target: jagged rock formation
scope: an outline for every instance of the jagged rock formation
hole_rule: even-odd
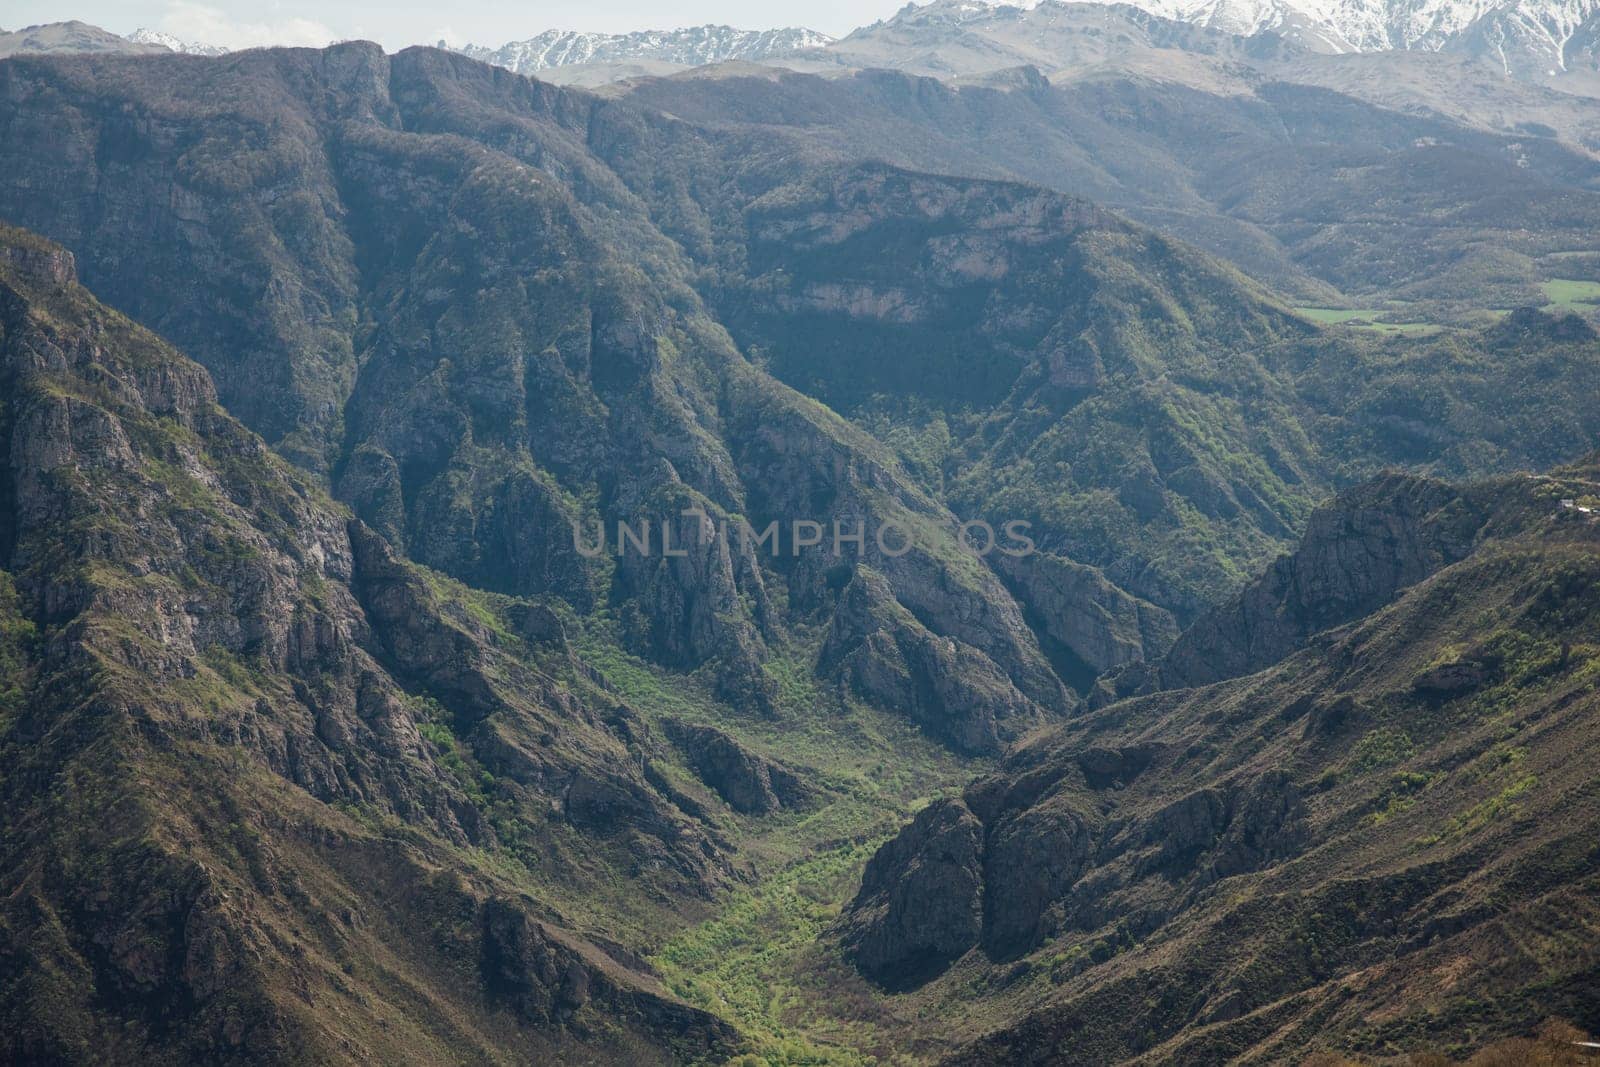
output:
[[[1444,414],[1393,457],[1382,433],[1392,381],[1366,386],[1368,350],[1313,330],[1209,260],[1085,204],[1024,186],[934,177],[877,165],[819,165],[782,130],[693,125],[638,106],[509,78],[463,58],[421,48],[387,58],[368,45],[344,45],[321,53],[254,51],[219,66],[174,58],[20,61],[0,69],[0,88],[19,111],[0,210],[78,248],[85,277],[116,305],[173,337],[214,373],[225,405],[297,463],[327,475],[337,495],[404,553],[473,585],[517,596],[556,594],[579,610],[622,601],[632,647],[681,669],[712,663],[722,696],[763,711],[773,695],[760,667],[775,632],[773,582],[799,612],[830,601],[826,551],[758,563],[733,544],[683,559],[588,559],[573,549],[571,529],[646,520],[684,535],[691,504],[719,525],[903,521],[932,537],[930,551],[887,560],[870,543],[864,557],[929,631],[973,647],[1041,708],[1066,711],[1058,677],[1134,654],[1121,622],[1066,635],[1082,614],[1050,582],[999,580],[997,559],[969,569],[953,536],[956,517],[1030,521],[1040,549],[1094,568],[1118,589],[1189,622],[1284,547],[1338,471],[1394,460],[1471,471],[1553,459],[1600,432],[1587,408],[1560,403],[1595,377],[1592,345],[1544,340],[1458,394],[1418,398]],[[769,373],[862,419],[929,441],[980,409],[984,432],[949,442],[949,472],[888,448],[779,385]],[[162,108],[182,137],[128,125],[123,105]],[[1508,393],[1497,377],[1535,382],[1508,419],[1478,417]],[[128,145],[126,174],[106,181],[89,144]],[[1553,377],[1520,373],[1553,344],[1568,349]],[[182,191],[172,212],[133,211],[174,183]],[[110,229],[71,207],[116,198]],[[1304,100],[1271,126],[1302,128],[1312,107]],[[969,95],[928,88],[936,113]],[[259,155],[230,131],[267,130]]]
[[[1092,813],[1047,773],[1018,784],[1003,779],[979,781],[962,800],[937,801],[873,860],[840,931],[843,944],[865,973],[888,985],[914,984],[979,944],[990,958],[1009,961],[1064,933],[1092,931],[1120,918],[1156,926],[1215,881],[1258,869],[1294,854],[1307,844],[1304,806],[1296,786],[1281,774],[1194,790],[1137,815]],[[1108,763],[1132,780],[1155,759],[1152,751],[1094,751],[1079,762],[1074,779],[1104,790]],[[1149,894],[1149,881],[1171,883],[1162,905],[1129,906]]]
[[[175,179],[186,189],[178,215],[127,215],[119,235],[92,238],[60,199],[23,193],[3,210],[86,249],[85,275],[121,306],[189,346],[217,377],[225,404],[285,454],[327,478],[360,519],[408,556],[477,587],[515,596],[557,595],[582,612],[604,602],[626,604],[621,624],[633,648],[681,671],[711,666],[720,696],[755,713],[770,710],[771,684],[761,665],[780,626],[766,584],[784,580],[791,606],[821,604],[834,558],[822,547],[797,554],[789,540],[764,560],[732,533],[740,522],[899,523],[919,533],[917,550],[882,566],[897,594],[938,634],[965,642],[1049,714],[1071,705],[1008,591],[987,567],[966,565],[949,512],[919,488],[878,444],[746,363],[687,280],[696,272],[685,248],[720,257],[725,236],[684,232],[706,217],[672,192],[653,209],[660,182],[633,173],[639,160],[728,151],[711,138],[599,100],[510,77],[461,57],[422,48],[388,58],[373,46],[348,44],[321,53],[249,52],[225,72],[200,64],[169,113],[217,151],[191,154],[186,138],[127,131],[143,148],[121,195],[138,198]],[[14,94],[31,78],[64,79],[63,111],[109,131],[123,122],[80,68],[0,70]],[[70,138],[28,167],[38,181],[72,181],[84,143]],[[162,61],[119,68],[121,98],[140,99],[164,77]],[[239,122],[273,129],[260,170],[224,132]],[[653,530],[647,551],[616,553],[618,522]],[[582,555],[572,533],[601,521],[609,553]],[[739,210],[721,185],[698,193],[720,218]],[[155,248],[137,273],[120,257],[130,244]],[[323,93],[349,104],[327,113]],[[705,521],[723,536],[701,537]]]
[[[222,46],[206,44],[181,39],[167,32],[140,27],[125,38],[133,44],[157,46],[174,52],[197,55],[214,56],[226,54],[229,50]]]
[[[616,848],[674,892],[707,891],[733,873],[715,836],[648,784],[600,713],[596,686],[531,605],[539,648],[496,634],[329,501],[219,408],[207,373],[79,289],[68,252],[16,230],[0,230],[0,542],[6,681],[0,736],[4,874],[0,999],[7,1059],[36,1062],[103,1054],[133,1060],[443,1056],[589,1047],[617,1057],[668,1060],[734,1050],[739,1040],[725,1023],[673,1000],[652,977],[604,955],[541,902],[508,898],[497,875],[448,857],[498,841],[485,790],[532,827],[541,810],[571,826],[592,863]],[[404,1002],[497,1028],[501,1003],[516,1015],[509,1031],[455,1029],[421,1020]],[[375,828],[406,825],[404,845]]]
[[[1252,676],[1122,701],[1031,739],[956,799],[938,800],[878,853],[835,934],[862,972],[891,988],[911,984],[930,1013],[953,1013],[949,1033],[988,1029],[949,1057],[952,1063],[1055,1063],[1066,1046],[1077,1062],[1200,1062],[1223,1057],[1293,1058],[1323,1046],[1358,1055],[1426,1040],[1472,1018],[1491,1026],[1480,1007],[1539,1001],[1551,1011],[1592,1019],[1596,866],[1591,778],[1568,754],[1590,742],[1600,710],[1592,685],[1593,653],[1571,643],[1572,625],[1592,615],[1600,572],[1600,524],[1560,500],[1591,490],[1594,460],[1573,468],[1458,487],[1392,475],[1353,491],[1316,521],[1300,550],[1252,588],[1284,591],[1321,573],[1314,560],[1396,558],[1330,602],[1305,647]],[[1234,609],[1186,633],[1179,646],[1249,649],[1263,619]],[[1504,968],[1505,945],[1527,936],[1540,943],[1521,966]],[[1281,601],[1271,613],[1312,621]],[[1026,1000],[1004,992],[1029,982]]]
[[[982,859],[983,827],[960,802],[935,801],[869,862],[841,937],[849,955],[867,975],[895,987],[912,985],[936,972],[977,943],[982,929]]]
[[[1048,654],[1055,650],[1065,662],[1057,662],[1058,673],[1085,681],[1128,664],[1161,658],[1179,635],[1177,623],[1169,612],[1130,595],[1106,579],[1100,571],[1045,552],[1018,557],[998,556],[997,569],[1019,593],[1019,598],[1039,619],[1035,627]]]
[[[1316,633],[1362,617],[1391,601],[1401,590],[1469,554],[1488,515],[1488,505],[1445,483],[1395,474],[1364,485],[1314,513],[1298,549],[1280,560],[1227,604],[1206,615],[1180,638],[1160,664],[1161,685],[1172,688],[1193,686],[1250,673],[1279,661]]]
[[[668,735],[684,752],[690,766],[703,781],[734,809],[745,814],[765,814],[779,809],[803,806],[814,793],[794,771],[749,751],[726,733],[713,727],[673,722],[667,724]]]
[[[796,27],[760,30],[742,30],[727,26],[709,25],[668,31],[642,31],[625,34],[602,34],[552,30],[523,41],[510,42],[497,48],[469,44],[460,50],[473,58],[529,76],[555,68],[645,60],[680,67],[692,67],[732,60],[761,60],[783,55],[797,49],[821,47],[833,40],[826,35]]]
[[[946,740],[962,752],[993,755],[1045,719],[1046,711],[1019,690],[1011,677],[995,668],[977,649],[954,638],[941,637],[931,632],[896,599],[888,582],[873,570],[862,566],[842,592],[829,635],[820,657],[820,669],[847,684],[854,693],[873,703],[902,710],[931,733]]]

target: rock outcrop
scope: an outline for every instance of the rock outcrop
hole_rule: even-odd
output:
[[[566,645],[558,615],[537,602],[506,605],[502,616],[399,556],[381,537],[337,507],[220,408],[208,374],[74,284],[69,255],[25,233],[0,231],[0,689],[0,894],[0,957],[20,980],[0,987],[0,1058],[30,1063],[78,1059],[92,1046],[122,1060],[496,1058],[508,1054],[657,1063],[729,1056],[740,1046],[732,1027],[675,999],[639,968],[612,959],[546,904],[499,902],[502,875],[464,856],[532,846],[536,834],[658,892],[705,895],[735,877],[725,844],[651,782],[604,710],[615,703]],[[458,1032],[420,1022],[400,1005],[420,999],[472,1025]],[[464,979],[460,961],[482,958],[481,981]]]
[[[1096,569],[1051,554],[1035,552],[1018,558],[996,553],[996,565],[1027,610],[1048,651],[1057,649],[1066,663],[1057,662],[1057,673],[1077,675],[1074,681],[1087,682],[1097,676],[1130,663],[1161,659],[1179,635],[1178,625],[1170,613],[1117,587]]]
[[[1199,685],[1256,671],[1285,657],[1318,632],[1362,617],[1392,600],[1400,591],[1468,554],[1486,517],[1481,505],[1445,482],[1394,474],[1360,486],[1315,512],[1297,550],[1279,560],[1231,601],[1207,614],[1179,638],[1158,668],[1162,686],[1174,688]]]
[[[891,988],[920,984],[970,949],[979,948],[993,961],[1011,960],[1068,931],[1087,932],[1122,919],[1154,924],[1214,881],[1263,867],[1295,854],[1306,842],[1304,809],[1296,786],[1281,773],[1198,790],[1151,808],[1124,806],[1114,799],[1124,780],[1161,755],[1158,749],[1117,754],[1101,749],[1031,768],[1026,750],[1003,766],[1002,776],[973,783],[962,800],[937,801],[873,857],[859,893],[838,926],[843,945],[865,975]],[[1169,885],[1164,904],[1153,905],[1148,898],[1155,884]]]
[[[682,751],[691,769],[732,808],[744,814],[764,814],[783,808],[795,808],[803,805],[815,794],[794,771],[752,752],[724,732],[713,727],[669,721],[666,728],[668,736]]]
[[[840,594],[831,628],[820,658],[821,669],[870,702],[905,712],[925,730],[964,752],[993,754],[1048,717],[1046,710],[1023,694],[988,658],[960,641],[932,633],[896,599],[886,579],[869,568],[861,567]]]
[[[536,1028],[606,1026],[613,1019],[632,1019],[646,1032],[661,1034],[662,1050],[675,1059],[694,1059],[708,1052],[728,1056],[744,1044],[731,1024],[672,1000],[651,977],[623,966],[614,956],[564,931],[534,919],[513,900],[491,897],[482,903],[482,969],[489,998],[510,1008],[521,1021]]]
[[[969,950],[980,938],[983,920],[983,826],[959,801],[934,801],[868,863],[860,889],[840,924],[839,933],[847,954],[865,974],[888,987],[901,988],[917,984]]]

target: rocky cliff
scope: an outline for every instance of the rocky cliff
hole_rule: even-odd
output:
[[[1037,708],[1057,715],[1072,704],[1005,584],[955,543],[955,518],[872,439],[746,361],[696,290],[698,247],[722,257],[733,191],[719,183],[691,194],[681,167],[668,165],[651,185],[637,162],[728,151],[696,130],[424,48],[391,57],[354,43],[322,52],[249,52],[224,67],[176,59],[100,67],[87,60],[0,69],[0,82],[19,100],[48,83],[53,103],[27,121],[103,132],[50,139],[2,211],[82,248],[85,277],[115,304],[185,345],[218,379],[222,402],[285,455],[307,468],[401,553],[477,588],[513,596],[557,596],[584,613],[603,603],[626,604],[622,626],[632,649],[682,672],[709,667],[722,698],[756,713],[770,712],[769,644],[785,635],[769,586],[784,583],[790,607],[804,613],[825,602],[824,572],[841,560],[819,547],[767,544],[760,560],[733,531],[796,522],[915,528],[919,545],[903,559],[875,555],[897,598],[919,613],[933,632],[968,644],[992,673],[1010,673]],[[117,225],[96,230],[61,197],[34,194],[104,165],[119,167]],[[611,549],[595,558],[579,553],[572,533],[600,523]],[[654,531],[643,551],[617,553],[618,523]],[[119,101],[155,110],[160,122],[131,124]],[[181,190],[169,209],[134,211],[169,187]],[[663,536],[694,551],[668,557]],[[121,145],[101,160],[90,142]]]
[[[1600,579],[1600,523],[1563,502],[1588,490],[1594,464],[1460,487],[1390,476],[1350,492],[1314,522],[1299,552],[1266,574],[1238,604],[1179,639],[1184,663],[1207,663],[1197,650],[1264,649],[1263,620],[1293,620],[1296,650],[1250,676],[1116,702],[1012,748],[995,775],[974,781],[960,797],[936,800],[874,857],[835,934],[862,973],[888,988],[912,988],[926,1012],[948,1015],[951,1039],[969,1042],[948,1061],[1054,1063],[1067,1048],[1076,1062],[1202,1062],[1239,1057],[1294,1058],[1321,1046],[1359,1055],[1415,1043],[1448,1044],[1447,1033],[1469,1024],[1504,1033],[1515,1005],[1538,1001],[1557,1014],[1593,1019],[1595,820],[1600,817],[1589,774],[1568,755],[1592,743],[1597,721],[1593,645],[1572,640],[1593,612],[1592,590]],[[1347,595],[1284,601],[1285,590],[1348,573]],[[1505,945],[1539,941],[1512,967]],[[1313,618],[1297,606],[1323,603],[1328,614]]]
[[[497,843],[509,812],[599,864],[608,852],[660,862],[656,883],[675,892],[705,892],[735,874],[710,831],[650,785],[602,714],[612,703],[547,626],[524,638],[491,630],[433,577],[406,563],[220,409],[208,374],[77,286],[70,254],[10,228],[0,233],[0,468],[6,686],[0,737],[4,870],[0,1000],[8,1059],[40,1063],[103,1055],[148,1062],[479,1055],[589,1047],[628,1059],[696,1058],[737,1047],[727,1024],[677,1002],[650,976],[565,927],[559,908],[517,893],[490,867],[454,858]]]

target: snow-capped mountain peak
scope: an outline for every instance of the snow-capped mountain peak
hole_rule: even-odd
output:
[[[809,29],[795,27],[765,30],[742,30],[727,26],[707,25],[685,29],[641,31],[619,35],[550,30],[523,41],[510,42],[496,49],[470,44],[459,50],[468,56],[524,74],[577,64],[648,60],[692,67],[735,59],[756,60],[805,48],[826,46],[833,38]]]
[[[141,27],[129,34],[126,39],[134,43],[163,47],[175,52],[211,56],[227,54],[228,49],[223,47],[182,40],[169,33]]]
[[[1126,4],[1160,17],[1246,37],[1269,31],[1314,51],[1338,53],[1395,50],[1446,51],[1488,56],[1501,64],[1508,73],[1539,77],[1565,70],[1575,60],[1590,62],[1600,39],[1600,0],[1086,0],[1091,3]],[[1013,20],[1072,6],[1062,0],[1009,0],[936,0],[923,4],[910,3],[888,23],[969,28],[991,20]]]
[[[1600,9],[1598,0],[1133,0],[1136,5],[1158,14],[1243,35],[1286,27],[1310,26],[1325,30],[1327,42],[1339,51],[1372,51],[1392,49],[1439,51],[1488,21],[1517,21],[1536,36],[1543,36],[1558,52],[1575,29]]]

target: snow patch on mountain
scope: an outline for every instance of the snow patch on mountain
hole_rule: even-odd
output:
[[[834,39],[812,30],[795,27],[766,30],[742,30],[727,26],[708,25],[684,29],[642,31],[618,35],[551,30],[524,41],[510,42],[496,49],[471,44],[457,50],[472,57],[525,75],[552,68],[584,64],[647,60],[692,66],[735,60],[759,60],[801,49],[825,46]]]
[[[1445,50],[1492,24],[1503,24],[1514,39],[1543,43],[1558,53],[1580,26],[1600,11],[1600,0],[1132,0],[1136,5],[1163,16],[1243,35],[1308,25],[1325,31],[1325,39],[1338,51]]]
[[[225,47],[182,40],[169,33],[141,27],[129,34],[126,39],[137,44],[143,44],[163,47],[175,52],[190,54],[214,56],[226,54],[229,50]]]
[[[1403,50],[1456,52],[1487,56],[1498,61],[1509,74],[1543,76],[1566,70],[1574,57],[1593,58],[1582,43],[1600,36],[1600,0],[1087,0],[1092,3],[1125,4],[1157,16],[1245,37],[1268,31],[1315,51],[1337,53]],[[940,25],[967,30],[994,20],[1013,20],[1070,7],[1061,0],[996,0],[934,0],[925,4],[910,3],[884,25],[915,23],[921,30]]]

